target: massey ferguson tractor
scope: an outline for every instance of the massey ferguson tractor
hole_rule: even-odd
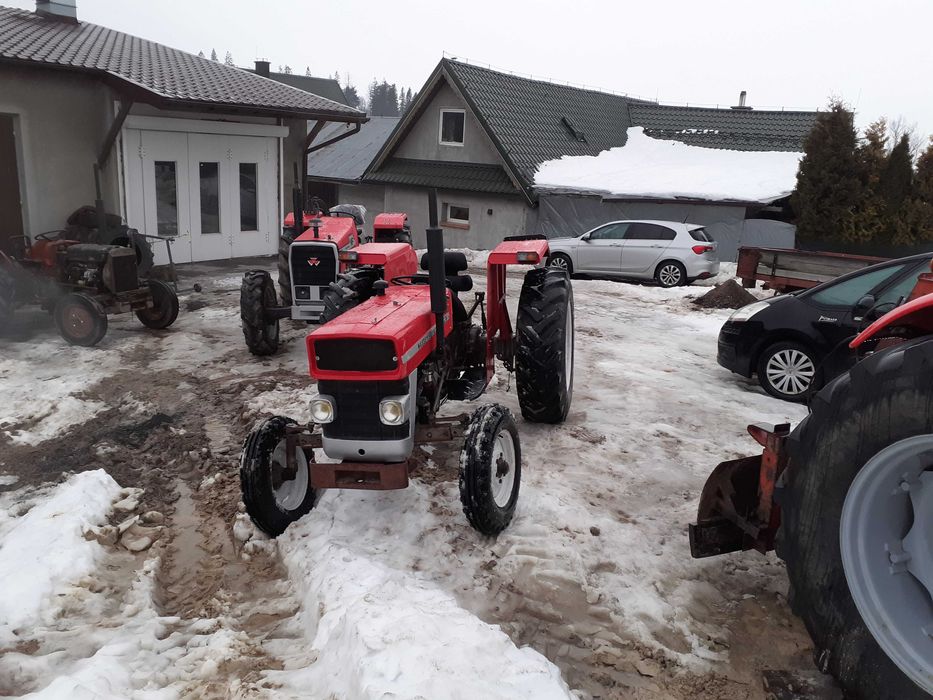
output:
[[[911,700],[933,695],[933,274],[922,274],[908,301],[875,321],[848,344],[859,358],[849,371],[830,382],[811,399],[810,413],[792,432],[789,425],[747,427],[750,434],[764,449],[761,455],[723,462],[712,472],[701,495],[697,522],[690,526],[690,545],[694,558],[752,549],[765,553],[772,549],[785,561],[790,580],[790,602],[814,639],[817,666],[835,676],[849,697],[864,700]]]
[[[25,236],[12,239],[12,244],[18,249],[10,256],[0,251],[0,324],[7,325],[17,306],[36,304],[53,313],[60,335],[69,343],[81,346],[95,346],[106,334],[108,327],[108,315],[132,311],[146,327],[164,330],[176,320],[180,308],[174,288],[159,280],[140,281],[137,264],[137,254],[132,247],[87,243],[56,237],[57,234],[39,234],[33,243]]]
[[[533,237],[507,239],[488,255],[486,292],[476,292],[467,304],[461,297],[474,287],[463,253],[444,251],[442,230],[437,227],[436,198],[431,196],[427,251],[420,263],[427,274],[388,275],[374,282],[374,295],[323,324],[307,336],[310,373],[317,381],[318,394],[310,399],[311,424],[301,425],[282,415],[265,419],[247,436],[240,459],[241,492],[249,515],[258,527],[273,537],[313,508],[319,489],[399,489],[408,486],[415,448],[432,443],[461,442],[459,494],[467,520],[480,533],[491,536],[501,532],[512,519],[518,497],[522,463],[518,428],[509,410],[497,404],[485,404],[471,413],[440,417],[446,401],[473,401],[482,395],[493,376],[497,357],[516,378],[518,400],[525,420],[560,424],[568,414],[572,398],[574,333],[572,288],[567,272],[553,268],[536,268],[525,273],[514,330],[506,305],[506,272],[508,265],[541,263],[548,255],[548,241]],[[314,450],[320,450],[332,461],[316,463]],[[402,245],[370,243],[358,248],[361,258],[368,246]]]
[[[319,208],[315,214],[302,213],[303,231],[296,237],[289,234],[281,240],[279,268],[279,290],[284,305],[279,305],[271,276],[265,270],[251,270],[245,273],[241,286],[241,319],[246,345],[253,354],[260,356],[276,353],[279,345],[279,320],[286,318],[315,322],[328,320],[351,304],[363,301],[373,294],[373,284],[376,280],[417,273],[417,260],[411,241],[406,215],[401,213],[382,213],[375,217],[373,242],[360,245],[365,209],[358,205],[338,205],[330,209],[327,217]],[[295,231],[295,215],[289,212],[284,223],[285,232]],[[324,205],[316,201],[311,206]]]

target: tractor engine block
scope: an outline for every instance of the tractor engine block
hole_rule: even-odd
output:
[[[75,244],[67,247],[61,253],[61,273],[63,281],[72,285],[89,288],[99,292],[119,293],[134,290],[139,287],[136,254],[133,249],[121,246],[94,244]]]

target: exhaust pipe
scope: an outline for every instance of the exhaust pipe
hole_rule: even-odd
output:
[[[429,192],[429,226],[426,230],[431,310],[435,316],[436,330],[436,351],[443,355],[445,342],[444,329],[444,315],[447,309],[447,303],[443,230],[438,226],[437,193],[436,189],[432,188]]]

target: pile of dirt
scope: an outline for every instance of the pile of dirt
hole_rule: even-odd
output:
[[[756,298],[733,279],[731,279],[717,285],[704,295],[693,300],[693,303],[704,308],[726,309],[725,308],[737,309],[756,301]]]

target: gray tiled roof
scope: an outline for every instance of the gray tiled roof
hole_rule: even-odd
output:
[[[87,22],[69,23],[39,16],[29,11],[0,7],[0,61],[76,70],[98,74],[106,81],[137,99],[149,101],[158,106],[176,106],[313,118],[324,117],[355,121],[365,118],[363,113],[338,103],[221,63]]]
[[[360,132],[312,153],[308,157],[308,176],[313,179],[355,182],[361,179],[365,171],[396,125],[399,121],[399,117],[372,116],[368,122],[362,124]],[[333,123],[324,127],[315,139],[313,145],[320,144],[345,132],[350,128],[347,124]]]
[[[467,191],[500,194],[514,194],[518,192],[501,165],[440,161],[433,161],[397,158],[390,158],[375,172],[367,176],[367,182],[419,186],[424,186]]]
[[[273,80],[341,104],[348,105],[347,99],[338,81],[332,78],[326,78],[276,72],[270,72],[268,77]],[[249,72],[256,73],[254,69],[245,69]]]
[[[628,107],[632,125],[645,127],[645,133],[656,138],[671,139],[694,145],[722,149],[760,151],[802,151],[804,140],[814,124],[818,113],[799,111],[750,110],[683,107],[642,103],[633,103]]]

